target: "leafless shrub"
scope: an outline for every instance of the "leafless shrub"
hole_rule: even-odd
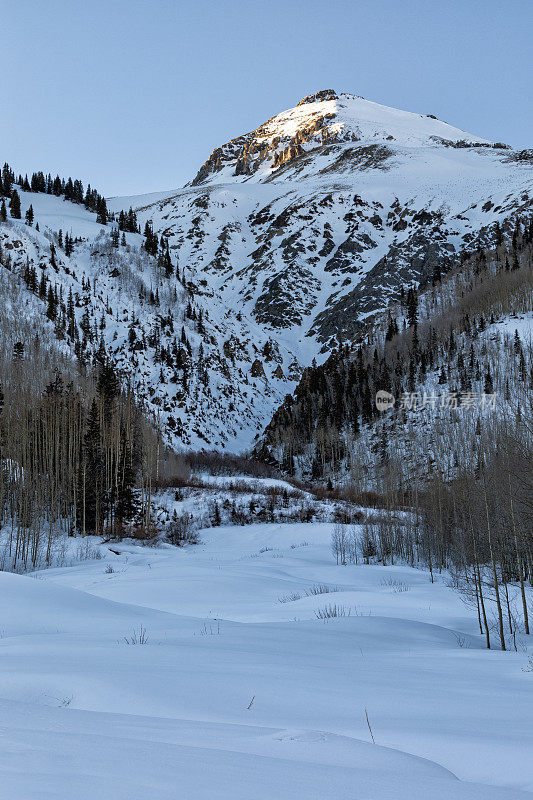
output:
[[[78,561],[87,560],[98,560],[102,559],[102,553],[98,548],[91,544],[91,540],[87,539],[85,542],[81,543],[77,546],[76,553],[76,557]]]
[[[323,620],[333,618],[351,616],[351,609],[342,605],[334,604],[329,604],[320,609],[316,609],[315,614],[316,618]]]
[[[198,544],[199,538],[197,530],[192,516],[185,512],[179,517],[175,511],[170,524],[168,527],[168,540],[173,544],[177,546],[183,546],[187,544]]]
[[[184,458],[191,470],[198,472],[202,471],[216,475],[234,475],[239,473],[259,478],[270,477],[280,477],[279,472],[264,462],[239,455],[214,451],[207,452],[197,452],[185,454]]]
[[[394,593],[401,593],[410,591],[410,586],[402,580],[396,579],[392,577],[384,578],[380,583],[381,586],[393,588],[392,589]]]
[[[338,592],[339,591],[338,587],[334,586],[329,586],[325,584],[317,584],[306,589],[306,596],[315,596],[323,594]]]
[[[124,638],[125,643],[129,645],[142,645],[147,644],[149,638],[147,634],[146,628],[141,625],[139,631],[135,629],[133,630],[132,635],[128,637],[126,635]]]
[[[530,655],[527,663],[522,669],[522,671],[527,672],[533,673],[533,655]]]
[[[297,600],[301,599],[302,595],[300,593],[296,592],[290,592],[289,594],[280,596],[278,599],[278,602],[283,603],[293,602]]]
[[[220,621],[216,619],[216,625],[210,624],[208,629],[206,622],[203,626],[200,631],[200,636],[205,636],[220,635],[221,632],[220,627]]]

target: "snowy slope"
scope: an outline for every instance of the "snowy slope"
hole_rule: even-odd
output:
[[[64,305],[72,292],[78,326],[87,315],[89,327],[89,350],[96,351],[102,338],[107,350],[123,376],[157,419],[168,439],[174,446],[230,448],[237,451],[249,446],[258,429],[267,423],[273,407],[280,403],[289,385],[293,386],[300,373],[291,348],[273,341],[256,321],[240,318],[204,287],[195,288],[190,275],[185,284],[174,276],[170,279],[162,278],[155,259],[142,250],[143,236],[126,232],[126,244],[113,248],[110,239],[111,225],[104,227],[96,222],[96,216],[82,207],[53,196],[20,192],[23,218],[31,203],[40,231],[14,219],[0,225],[0,245],[3,255],[3,273],[18,284],[19,295],[13,316],[23,315],[30,322],[37,317],[54,340],[54,325],[45,319],[47,305],[26,289],[22,278],[28,264],[36,268],[38,283],[43,272],[62,295]],[[161,348],[171,351],[180,340],[182,328],[191,347],[187,391],[183,389],[183,372],[177,372],[168,359],[160,359]],[[59,246],[57,234],[60,230],[79,240],[69,258]],[[203,332],[199,333],[196,323],[186,317],[186,307],[191,302],[204,313]],[[270,353],[262,375],[251,376],[252,363],[263,356],[265,345]],[[64,337],[55,346],[73,357],[76,342]],[[56,247],[56,269],[51,266],[51,243]],[[4,301],[5,312],[14,305],[11,297]],[[159,304],[149,300],[157,290]],[[274,374],[280,364],[281,378]],[[292,382],[287,378],[294,369]]]
[[[120,196],[107,198],[107,206],[109,211],[118,213],[121,209],[126,211],[131,207],[141,207],[151,205],[155,203],[167,200],[179,192],[176,190],[172,191],[151,192],[144,195]]]
[[[202,533],[203,545],[189,549],[112,546],[119,556],[100,546],[105,559],[25,577],[0,572],[0,596],[4,621],[0,643],[1,775],[3,790],[11,800],[86,798],[108,800],[186,797],[190,800],[235,799],[390,800],[519,800],[533,797],[533,772],[530,765],[532,696],[526,653],[484,651],[471,614],[441,576],[433,585],[425,572],[398,566],[336,566],[328,546],[332,525],[299,524],[210,529]],[[342,605],[352,615],[323,622],[315,612],[331,603]],[[149,640],[143,645],[125,643],[142,626]],[[313,596],[310,587],[327,583],[330,593]],[[377,743],[372,745],[365,708]]]

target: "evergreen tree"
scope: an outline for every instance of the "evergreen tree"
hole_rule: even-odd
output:
[[[20,197],[17,190],[13,190],[9,206],[12,218],[17,219],[21,219],[21,212]]]
[[[408,290],[407,297],[407,315],[409,327],[416,327],[418,322],[418,299],[415,291],[412,287]]]
[[[47,277],[45,272],[43,269],[39,286],[39,297],[41,300],[45,300],[47,296]]]
[[[104,198],[99,195],[96,204],[97,218],[96,222],[99,224],[106,225],[108,220],[108,214],[106,202]]]
[[[145,225],[144,233],[145,239],[143,246],[146,251],[153,256],[157,255],[158,248],[159,244],[157,235],[153,231],[151,224],[148,221]]]
[[[72,237],[70,237],[68,233],[66,233],[64,243],[65,253],[68,257],[72,254],[73,250],[73,241]]]
[[[55,320],[57,316],[57,300],[54,292],[51,285],[50,285],[48,289],[48,296],[47,300],[48,304],[46,315],[49,320]]]
[[[120,384],[114,366],[107,358],[101,364],[98,375],[97,387],[97,391],[103,402],[106,416],[110,414],[112,410],[114,402],[118,397],[120,393]]]
[[[93,399],[85,427],[82,456],[82,462],[80,466],[79,475],[77,514],[77,528],[84,533],[96,533],[100,531],[104,508],[103,487],[103,462],[101,436],[98,407],[95,399]]]
[[[15,177],[13,172],[9,166],[6,161],[3,167],[2,171],[3,193],[7,198],[11,197],[12,184],[14,183]]]
[[[485,374],[484,389],[484,393],[488,395],[493,394],[494,389],[493,385],[493,381],[489,366],[488,365]]]
[[[128,442],[124,425],[121,428],[121,439],[118,488],[116,501],[115,514],[115,519],[121,526],[132,521],[139,511],[140,507],[138,493],[135,488],[137,468],[135,462],[135,454],[133,444]]]

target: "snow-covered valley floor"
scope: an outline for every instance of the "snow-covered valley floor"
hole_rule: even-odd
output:
[[[427,573],[401,566],[337,566],[330,552],[331,524],[298,524],[213,528],[202,533],[202,545],[185,549],[102,544],[103,559],[23,576],[0,572],[0,795],[11,800],[331,800],[516,800],[533,796],[533,677],[526,653],[486,652],[473,615],[441,575],[432,586]],[[315,613],[335,604],[351,614],[323,621]],[[339,590],[313,595],[319,585]]]

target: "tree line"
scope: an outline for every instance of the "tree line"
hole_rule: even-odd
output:
[[[151,532],[151,483],[163,453],[158,433],[145,416],[129,388],[121,386],[112,364],[106,359],[81,373],[72,369],[65,375],[58,369],[47,369],[48,379],[41,385],[35,380],[40,347],[39,341],[15,342],[10,359],[4,357],[1,372],[0,411],[0,517],[2,525],[9,527],[8,558],[13,569],[35,566],[41,562],[50,563],[54,543],[59,534],[82,535],[93,534],[115,536],[130,535],[149,536]]]
[[[42,171],[34,172],[31,177],[19,175],[17,176],[6,161],[0,173],[0,197],[6,198],[10,201],[11,216],[16,219],[20,219],[20,197],[17,190],[17,186],[23,191],[27,192],[42,193],[59,197],[63,196],[65,200],[83,205],[89,210],[96,213],[98,222],[105,225],[110,217],[105,198],[89,185],[84,189],[83,183],[78,179],[54,177],[49,173],[45,175]]]

